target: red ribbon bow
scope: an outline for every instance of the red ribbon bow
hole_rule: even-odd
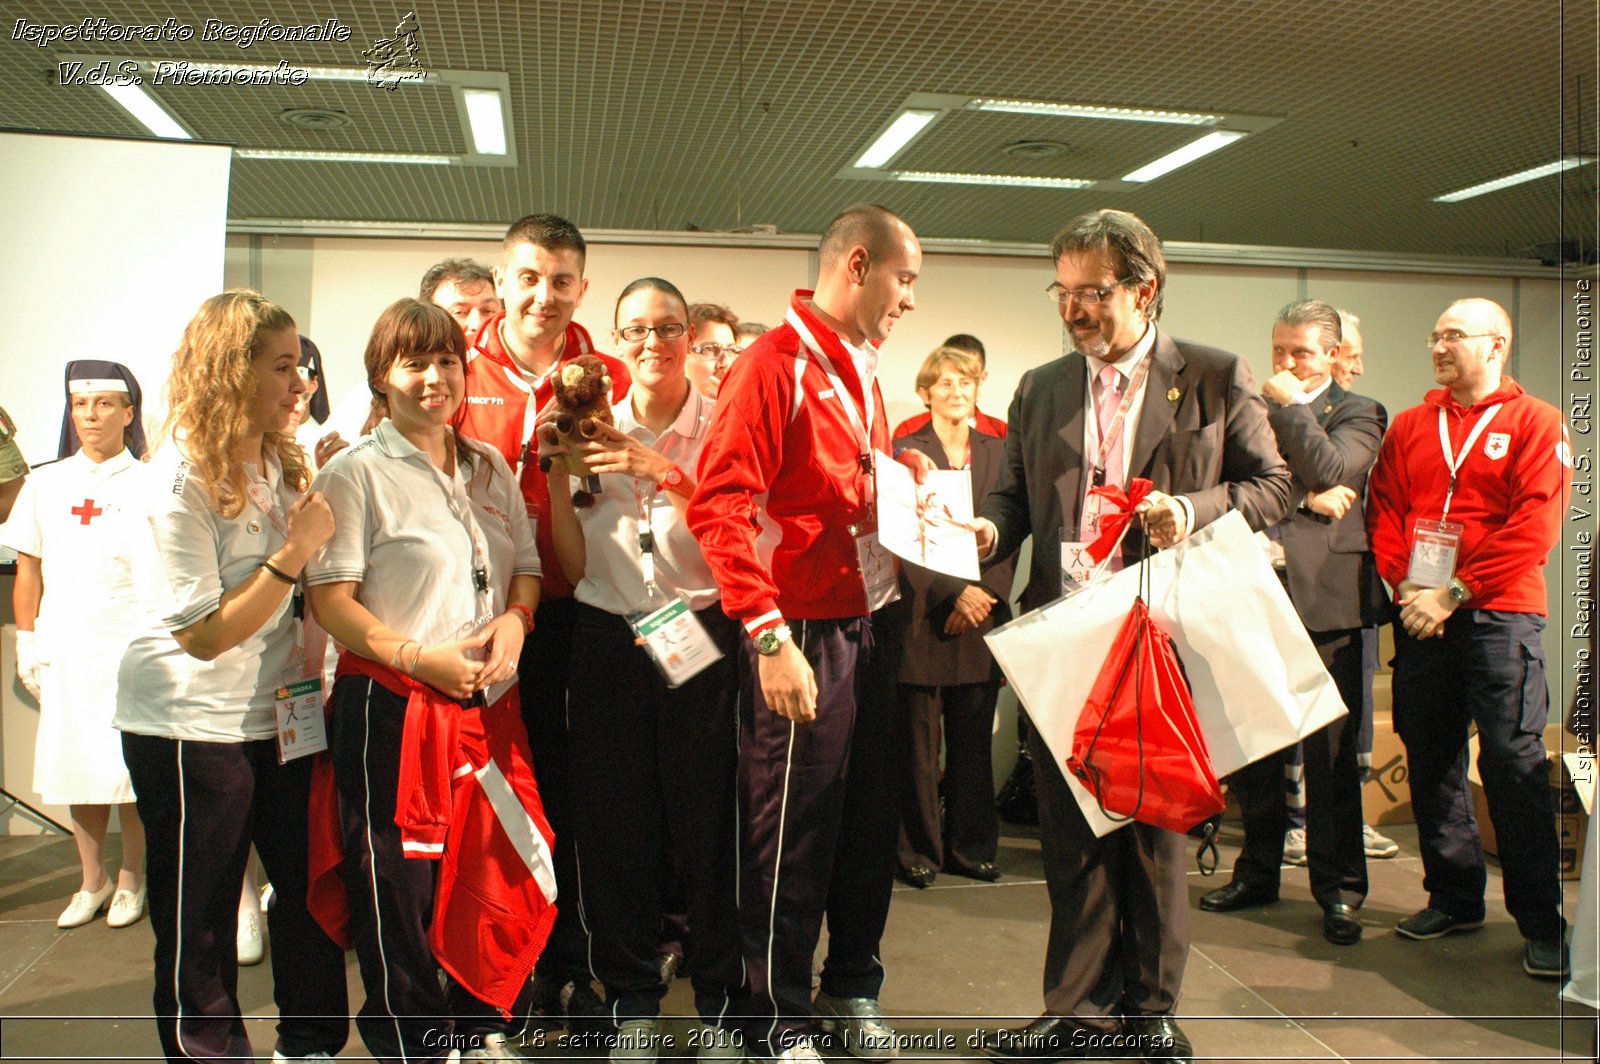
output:
[[[1116,508],[1116,512],[1108,513],[1102,511],[1099,521],[1100,535],[1085,550],[1096,563],[1102,562],[1120,540],[1133,516],[1134,509],[1149,493],[1153,487],[1152,481],[1142,478],[1133,478],[1128,492],[1114,485],[1104,485],[1091,488],[1089,492],[1090,496],[1098,496]]]

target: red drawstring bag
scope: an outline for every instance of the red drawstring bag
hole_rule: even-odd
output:
[[[1183,833],[1221,812],[1225,804],[1195,712],[1191,694],[1171,639],[1150,615],[1144,596],[1137,596],[1109,651],[1078,720],[1066,767],[1096,798],[1102,812],[1111,817],[1122,817]],[[1131,500],[1118,489],[1092,489],[1131,512]]]

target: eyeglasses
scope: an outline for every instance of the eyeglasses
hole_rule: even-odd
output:
[[[1099,288],[1067,289],[1057,281],[1046,287],[1045,293],[1052,302],[1064,304],[1073,299],[1081,306],[1094,306],[1104,301],[1117,289],[1138,280],[1135,276],[1116,281],[1110,286]]]
[[[618,332],[622,339],[632,342],[642,342],[653,332],[660,339],[669,340],[681,337],[687,332],[688,326],[683,322],[670,322],[657,326],[631,325],[620,328]]]
[[[737,358],[742,352],[743,348],[733,345],[725,345],[713,342],[705,342],[691,347],[690,352],[702,360],[708,362],[719,362],[725,359],[731,361]]]
[[[1443,332],[1434,332],[1428,336],[1427,345],[1430,350],[1441,343],[1447,346],[1453,346],[1467,339],[1501,335],[1493,332],[1476,334],[1466,334],[1456,330],[1447,330]]]

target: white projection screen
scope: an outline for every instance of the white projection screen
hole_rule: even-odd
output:
[[[0,403],[18,424],[20,446],[31,465],[56,458],[64,404],[63,373],[68,360],[101,357],[132,368],[144,391],[146,429],[157,429],[166,411],[161,395],[181,331],[202,300],[222,289],[231,147],[177,142],[0,132],[0,266]]]

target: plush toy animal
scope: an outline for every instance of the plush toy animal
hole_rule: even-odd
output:
[[[593,354],[583,354],[563,364],[552,377],[553,401],[557,413],[554,419],[541,430],[547,443],[558,443],[567,449],[567,455],[540,458],[540,470],[548,472],[553,468],[584,479],[582,489],[573,493],[574,506],[590,507],[600,487],[598,477],[591,472],[577,450],[577,444],[594,437],[596,423],[615,424],[610,405],[612,384],[606,364]]]

